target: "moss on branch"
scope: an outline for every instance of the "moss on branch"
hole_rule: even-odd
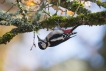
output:
[[[22,33],[31,32],[33,31],[33,29],[37,30],[37,28],[32,25],[22,25],[18,28],[15,28],[13,29],[9,32],[8,32],[1,37],[0,38],[0,44],[8,44],[6,43],[10,42],[10,40],[18,34]]]
[[[23,33],[35,31],[38,31],[39,29],[46,28],[52,28],[56,26],[55,21],[54,23],[54,19],[56,21],[59,19],[61,27],[71,27],[76,25],[76,23],[82,23],[82,25],[87,24],[91,26],[94,25],[105,25],[106,23],[106,11],[101,11],[101,12],[86,14],[88,15],[80,14],[79,16],[75,17],[69,17],[57,16],[53,16],[39,23],[38,22],[39,26],[31,24],[32,23],[25,23],[21,20],[17,19],[19,18],[13,20],[11,24],[16,26],[17,28],[12,29],[10,32],[8,32],[1,37],[0,38],[0,44],[7,44],[5,43],[10,42],[10,40],[18,34]],[[82,17],[83,19],[85,21],[82,21]],[[6,24],[4,23],[3,25],[8,25]],[[1,26],[3,24],[1,23],[0,23]],[[8,23],[9,26],[10,23]],[[0,18],[2,18],[1,16]]]
[[[86,15],[82,14],[78,15],[80,16],[74,17],[68,17],[58,16],[54,16],[47,19],[41,22],[41,26],[44,28],[48,28],[46,27],[51,28],[56,26],[56,25],[54,21],[55,19],[55,21],[59,19],[59,20],[61,24],[59,24],[63,27],[71,27],[75,25],[77,23],[82,23],[82,25],[87,24],[91,25],[89,26],[96,25],[105,25],[106,23],[106,11],[101,11],[103,12],[91,13]],[[83,17],[84,21],[81,20]]]

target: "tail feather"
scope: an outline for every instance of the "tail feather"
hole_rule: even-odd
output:
[[[79,24],[78,24],[72,28],[71,31],[72,32],[78,27],[81,25]]]

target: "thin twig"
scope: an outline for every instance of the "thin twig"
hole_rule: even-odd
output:
[[[48,6],[48,13],[50,13],[49,10],[49,3]]]
[[[33,44],[30,50],[31,51],[33,47],[36,47],[35,40],[35,31],[32,33],[34,34],[33,39]]]
[[[45,13],[50,17],[51,17],[50,13],[49,13],[44,10],[43,9],[44,13]]]
[[[80,4],[79,4],[77,8],[72,16],[73,17],[77,12],[80,6]],[[81,4],[81,0],[80,1]]]
[[[26,20],[25,16],[26,18],[26,14],[24,10],[23,10],[21,5],[20,4],[22,3],[21,0],[16,0],[18,7],[20,10],[21,14],[22,14],[24,19]]]
[[[13,4],[6,12],[6,13],[10,11],[16,4]]]

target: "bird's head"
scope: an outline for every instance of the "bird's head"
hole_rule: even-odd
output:
[[[40,39],[38,35],[37,36],[38,40],[38,44],[39,48],[43,50],[47,48],[47,42],[43,41],[45,40]]]

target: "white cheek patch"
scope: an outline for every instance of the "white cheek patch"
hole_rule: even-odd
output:
[[[51,46],[50,45],[49,41],[48,43],[48,46],[47,47]]]
[[[63,36],[61,37],[50,40],[52,41],[63,40],[64,40]]]
[[[46,48],[46,45],[47,44],[43,43],[40,45],[44,48]]]

